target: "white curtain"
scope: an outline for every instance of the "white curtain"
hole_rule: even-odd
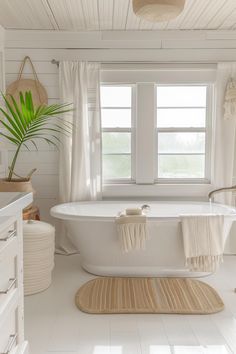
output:
[[[214,188],[218,188],[232,186],[233,182],[234,170],[235,146],[235,127],[236,123],[235,119],[229,120],[224,119],[224,103],[226,87],[229,80],[232,78],[236,79],[236,63],[219,63],[217,69],[216,92],[215,91],[216,102],[215,106],[216,110],[215,112],[216,118],[215,123],[215,127],[213,127],[215,141],[213,143],[214,150],[213,153],[214,160],[213,171],[213,182]],[[216,195],[214,199],[219,202],[227,204],[232,204],[232,193],[221,193]]]
[[[73,103],[73,111],[64,114],[64,120],[73,124],[73,131],[70,137],[62,135],[62,145],[60,151],[59,186],[59,196],[60,202],[80,201],[89,200],[96,200],[101,198],[101,142],[100,101],[99,93],[100,91],[100,66],[98,63],[76,62],[64,61],[59,64],[59,73],[60,99],[62,103]],[[68,232],[65,225],[62,226],[58,235],[56,244],[58,253],[73,253],[75,249],[68,237]]]

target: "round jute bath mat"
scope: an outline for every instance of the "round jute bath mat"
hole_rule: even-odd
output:
[[[201,281],[188,278],[137,278],[106,277],[94,279],[84,284],[77,292],[75,298],[76,305],[81,311],[94,314],[149,313],[172,314],[209,314],[221,311],[224,307],[224,303],[216,291],[209,285]]]

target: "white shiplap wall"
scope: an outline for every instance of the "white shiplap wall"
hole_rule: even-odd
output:
[[[57,102],[59,97],[58,67],[50,63],[52,59],[112,61],[129,61],[176,62],[201,62],[234,61],[236,56],[236,33],[232,31],[221,32],[205,31],[186,31],[167,33],[159,31],[150,33],[144,32],[87,32],[77,33],[73,32],[33,31],[6,31],[5,57],[6,79],[7,84],[16,79],[20,64],[25,55],[29,55],[33,61],[40,80],[47,90],[49,97],[49,103]],[[36,202],[40,207],[42,219],[52,221],[49,215],[49,208],[57,202],[58,192],[58,152],[42,143],[39,152],[25,150],[21,153],[18,163],[17,172],[23,175],[36,166],[37,171],[33,178],[33,183],[36,190]],[[25,77],[29,77],[30,69],[26,66]]]
[[[0,90],[1,92],[4,91],[5,85],[4,64],[4,45],[5,35],[5,31],[0,25]],[[2,143],[0,137],[0,177],[4,177],[5,173],[7,156],[7,152]],[[1,102],[1,96],[0,98],[0,104]]]
[[[32,179],[34,188],[36,189],[35,202],[40,208],[41,216],[43,220],[53,222],[53,221],[49,214],[50,207],[57,203],[58,189],[58,152],[53,148],[42,142],[43,143],[39,143],[39,150],[37,153],[32,146],[33,151],[24,150],[20,153],[17,165],[16,173],[23,176],[36,166],[37,170]],[[51,64],[50,60],[42,61],[35,60],[34,63],[39,79],[45,87],[48,93],[49,99],[49,103],[53,103],[58,101],[58,70],[56,66]],[[6,75],[6,85],[7,85],[16,79],[21,62],[28,50],[26,47],[24,50],[20,49],[14,49],[14,59],[10,61],[7,57],[8,50],[6,48],[6,61],[5,65]],[[26,65],[25,77],[32,77],[30,67]],[[14,151],[9,151],[9,160],[12,156]]]

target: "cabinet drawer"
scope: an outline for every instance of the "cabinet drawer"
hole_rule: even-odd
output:
[[[6,223],[2,229],[1,227],[0,236],[0,253],[4,251],[13,238],[16,238],[17,234],[16,221],[12,221],[12,219],[10,219],[9,222]]]
[[[14,307],[9,313],[9,314],[0,328],[0,354],[9,354],[13,353],[14,349],[16,348],[18,339],[17,336],[17,328],[18,312],[17,307]]]
[[[12,238],[9,242],[8,246],[3,253],[0,254],[0,305],[1,307],[8,298],[13,293],[14,289],[18,287],[18,281],[17,276],[18,266],[17,261],[18,257],[17,252],[18,243],[16,238]]]

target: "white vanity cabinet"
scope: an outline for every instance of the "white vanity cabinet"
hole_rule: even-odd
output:
[[[26,195],[21,193],[0,193],[0,354],[28,354],[28,344],[24,337],[24,309],[23,305],[24,301],[23,286],[23,250],[22,227],[22,209],[30,202],[32,198],[30,194]],[[8,194],[11,195],[10,202],[1,209],[1,199]],[[13,194],[18,195],[18,198],[13,197]],[[5,202],[10,199],[5,198]]]

